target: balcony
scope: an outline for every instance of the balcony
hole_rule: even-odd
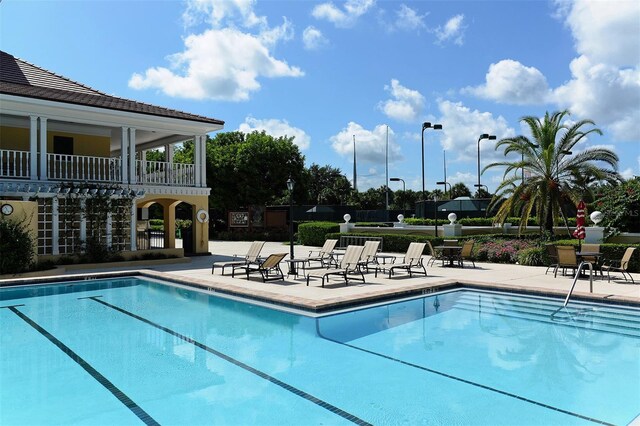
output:
[[[120,157],[102,157],[56,154],[48,153],[46,163],[48,180],[53,181],[75,182],[116,183],[122,182],[122,161]],[[194,164],[187,164],[153,161],[135,160],[135,181],[130,183],[165,186],[182,187],[196,187],[196,170]],[[21,179],[31,179],[31,155],[30,151],[0,150],[0,178]]]

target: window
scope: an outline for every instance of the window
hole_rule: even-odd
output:
[[[56,154],[69,155],[73,155],[73,137],[55,136],[53,138],[53,153]]]

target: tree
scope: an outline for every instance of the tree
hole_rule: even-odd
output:
[[[464,183],[460,182],[455,184],[451,187],[449,194],[451,199],[454,199],[458,197],[470,197],[471,195],[471,191]]]
[[[592,176],[597,181],[616,181],[619,177],[616,171],[618,158],[614,152],[604,148],[588,148],[575,154],[571,151],[585,137],[590,134],[602,134],[601,130],[594,127],[587,130],[581,130],[586,125],[596,126],[592,120],[583,120],[570,124],[562,122],[569,112],[565,110],[551,114],[547,112],[542,119],[532,116],[527,116],[520,119],[529,127],[533,140],[521,135],[500,140],[496,145],[496,149],[503,148],[505,157],[512,153],[517,153],[517,160],[496,162],[486,166],[485,170],[494,167],[505,167],[504,177],[489,208],[493,207],[504,198],[496,214],[496,219],[502,221],[511,214],[518,214],[522,215],[521,228],[525,225],[534,211],[542,229],[552,235],[554,223],[563,215],[562,204],[568,202],[575,204],[583,197],[583,185],[577,181],[576,176]],[[531,176],[523,181],[519,173],[513,173],[525,169]],[[614,169],[599,167],[603,163]]]
[[[393,203],[391,203],[390,208],[393,209],[402,210],[415,209],[415,205],[418,199],[420,193],[412,190],[398,190],[393,192]]]
[[[640,232],[640,177],[635,177],[617,185],[610,185],[602,187],[596,197],[591,209],[593,211],[601,211],[603,214],[603,221],[598,225],[606,227],[608,233],[613,234],[621,232]]]
[[[370,210],[385,209],[386,205],[385,204],[385,191],[386,187],[384,185],[379,188],[375,189],[371,188],[364,192],[358,192],[353,194],[352,203],[356,205],[360,209],[366,210]]]
[[[290,177],[296,182],[293,196],[296,201],[306,199],[306,186],[304,170],[304,158],[293,141],[294,137],[274,137],[257,131],[247,134],[236,132],[219,133],[211,140],[207,140],[207,183],[211,190],[209,201],[211,207],[223,211],[245,207],[270,204],[275,200],[287,194],[286,180]]]
[[[487,190],[481,187],[481,188],[478,189],[475,194],[475,198],[491,198],[492,196]]]
[[[342,204],[347,200],[352,190],[350,182],[342,173],[339,169],[329,166],[320,166],[316,164],[312,164],[306,172],[307,192],[307,202],[310,204]]]

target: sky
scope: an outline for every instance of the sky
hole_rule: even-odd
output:
[[[605,134],[591,135],[574,149],[574,153],[595,146],[611,148],[620,157],[619,171],[625,178],[640,175],[640,2],[635,0],[435,1],[357,0],[338,1],[264,0],[186,0],[182,1],[122,0],[0,0],[0,49],[43,68],[112,95],[224,120],[226,131],[264,130],[273,136],[293,135],[307,163],[337,167],[351,180],[353,176],[353,142],[355,138],[359,190],[385,185],[385,176],[404,179],[407,189],[422,189],[422,122],[441,123],[444,129],[424,131],[424,161],[425,189],[432,190],[445,177],[450,184],[464,182],[471,190],[477,181],[478,137],[485,132],[499,139],[528,133],[519,119],[569,109],[571,122],[590,118]],[[492,140],[480,142],[481,167],[504,158]],[[502,169],[491,169],[482,174],[481,180],[492,192],[503,179]],[[402,189],[402,182],[388,182],[392,190]]]

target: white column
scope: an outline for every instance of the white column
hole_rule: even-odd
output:
[[[206,148],[206,143],[207,139],[206,135],[202,135],[201,137],[200,135],[201,141],[201,186],[203,187],[207,187],[206,172],[206,163],[207,165],[206,158],[207,151]]]
[[[122,183],[124,184],[128,183],[128,127],[121,127],[121,171]]]
[[[38,123],[37,121],[38,117],[34,116],[30,116],[30,161],[29,168],[30,166],[29,175],[31,180],[38,180]]]
[[[59,200],[57,196],[52,197],[52,255],[59,255]]]
[[[130,251],[137,251],[137,222],[137,205],[135,197],[132,201],[131,211],[130,218]]]
[[[200,166],[201,162],[200,157],[201,159],[201,147],[200,138],[198,135],[194,135],[194,159],[195,181],[195,186],[200,188],[201,184],[201,179]]]
[[[169,163],[172,163],[173,161],[173,157],[174,153],[173,144],[166,144],[165,147],[165,161]]]
[[[106,216],[106,246],[110,248],[112,245],[112,213],[109,211]]]
[[[47,180],[47,118],[43,117],[40,117],[40,141],[40,161],[39,180]]]
[[[87,238],[87,232],[86,209],[86,198],[80,198],[80,220],[79,237],[81,242],[86,242]]]
[[[135,147],[136,141],[136,128],[129,128],[129,176],[131,185],[136,183],[136,164],[135,155],[136,151]]]

